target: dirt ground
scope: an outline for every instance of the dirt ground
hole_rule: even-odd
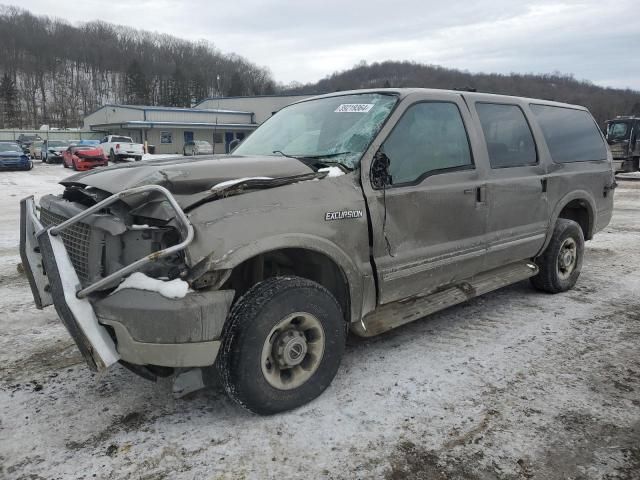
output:
[[[613,222],[588,245],[582,274],[575,290],[555,296],[534,291],[524,282],[474,300],[370,340],[350,339],[344,361],[335,381],[319,399],[296,411],[271,417],[255,417],[233,404],[218,387],[175,400],[168,380],[152,384],[117,366],[102,375],[91,375],[53,309],[35,310],[26,279],[18,272],[18,201],[22,196],[59,191],[56,181],[67,174],[63,167],[39,165],[31,172],[0,173],[0,460],[0,479],[78,478],[149,479],[381,478],[386,479],[640,479],[640,182],[620,181]]]

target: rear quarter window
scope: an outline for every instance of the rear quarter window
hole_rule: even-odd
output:
[[[557,163],[563,163],[607,160],[607,151],[604,141],[596,124],[592,117],[587,111],[547,105],[531,104],[530,107],[535,116],[537,121],[541,128],[553,161]]]

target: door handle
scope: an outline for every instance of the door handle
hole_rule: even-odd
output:
[[[475,195],[476,197],[476,202],[479,203],[484,203],[486,200],[486,186],[483,185],[475,188],[464,189],[463,192],[466,195]]]
[[[547,178],[542,178],[541,181],[542,192],[544,193],[547,192],[548,180]]]

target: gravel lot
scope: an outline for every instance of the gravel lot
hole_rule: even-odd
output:
[[[175,401],[168,381],[152,384],[117,366],[103,375],[91,375],[53,309],[35,310],[26,279],[18,271],[18,201],[22,196],[60,191],[55,182],[70,173],[58,165],[37,164],[32,172],[0,173],[0,405],[0,478],[226,479],[303,478],[472,479],[640,479],[640,182],[620,181],[613,222],[588,245],[582,276],[573,292],[553,296],[536,292],[525,282],[447,310],[371,340],[350,339],[343,365],[332,385],[319,399],[296,411],[267,418],[254,416],[239,408],[215,387]]]

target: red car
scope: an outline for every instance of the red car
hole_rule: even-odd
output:
[[[63,156],[63,166],[66,168],[72,168],[78,171],[82,171],[91,169],[97,166],[108,166],[108,159],[104,154],[100,147],[77,145],[79,146],[71,146],[64,151]]]

